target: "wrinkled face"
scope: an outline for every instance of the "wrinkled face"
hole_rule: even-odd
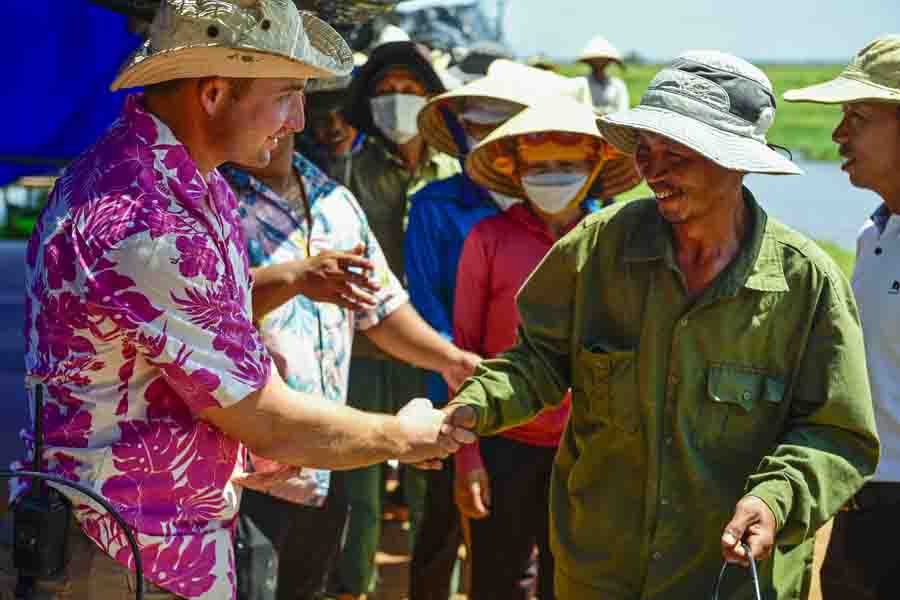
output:
[[[409,70],[401,67],[397,67],[389,70],[375,83],[372,96],[376,97],[389,94],[406,94],[420,96],[427,96],[427,91],[425,85]]]
[[[640,131],[637,136],[636,163],[641,174],[655,194],[659,213],[671,224],[683,224],[695,219],[703,217],[715,211],[721,198],[740,189],[743,173],[726,169],[687,147],[661,135]]]
[[[849,176],[851,182],[854,186],[880,192],[885,189],[886,184],[892,187],[897,188],[898,173],[900,166],[900,107],[896,104],[869,102],[855,102],[842,105],[843,117],[833,134],[833,139],[839,146],[839,153],[845,160],[841,167]]]
[[[242,83],[239,89],[231,82],[224,93],[228,95],[211,115],[211,140],[217,147],[225,160],[252,167],[263,167],[270,162],[272,152],[281,138],[302,130],[304,125],[303,94],[305,80],[291,79],[254,79]]]
[[[326,149],[329,155],[335,157],[342,156],[350,152],[358,131],[347,122],[339,108],[327,110],[315,110],[309,112],[309,128],[315,142]]]

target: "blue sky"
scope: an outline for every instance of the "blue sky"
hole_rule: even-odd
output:
[[[845,63],[869,40],[882,33],[900,33],[900,0],[744,0],[740,2],[715,0],[507,0],[505,25],[507,41],[518,55],[524,57],[540,51],[556,59],[575,56],[593,35],[602,34],[624,53],[634,50],[651,59],[666,60],[686,49],[711,48],[728,52],[756,61],[824,61]],[[494,15],[495,0],[482,0],[486,13]]]

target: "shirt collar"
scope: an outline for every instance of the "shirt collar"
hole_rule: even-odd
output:
[[[310,161],[299,153],[295,152],[292,161],[292,165],[299,175],[311,207],[321,196],[329,194],[338,184],[328,177]],[[285,211],[291,211],[290,207],[285,200],[261,180],[244,170],[232,165],[226,165],[222,169],[234,187],[239,198],[244,198],[249,194],[255,193],[261,195]]]
[[[785,276],[776,238],[768,222],[768,216],[758,204],[749,189],[743,187],[744,200],[751,213],[751,230],[747,244],[743,244],[738,254],[715,284],[717,297],[734,296],[743,287],[754,290],[783,292],[789,289]],[[662,259],[671,267],[677,269],[669,225],[655,209],[649,222],[635,228],[626,241],[624,260],[631,262],[642,262]]]
[[[889,220],[892,215],[886,204],[882,203],[872,214],[870,217],[878,231],[879,235],[883,234]]]
[[[205,198],[210,194],[214,209],[220,210],[224,207],[218,205],[223,201],[222,193],[227,187],[219,172],[215,169],[210,172],[207,180],[203,178],[188,150],[178,139],[166,123],[146,109],[142,92],[128,95],[124,104],[122,118],[129,131],[143,143],[152,146],[154,150],[162,153],[161,160],[162,166],[172,174],[168,179],[169,187],[176,200],[197,210],[203,210]]]
[[[539,218],[528,206],[527,201],[523,201],[509,207],[505,212],[512,219],[522,224],[529,229],[547,236],[552,240],[553,236],[549,228],[544,221]],[[595,199],[587,198],[582,201],[580,205],[583,211],[582,218],[575,221],[569,225],[564,233],[568,233],[572,229],[586,216],[598,210],[598,204]]]

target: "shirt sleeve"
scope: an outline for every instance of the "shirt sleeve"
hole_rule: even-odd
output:
[[[464,242],[457,273],[457,284],[455,294],[453,321],[453,338],[457,346],[465,350],[484,356],[484,340],[486,325],[486,318],[490,292],[489,272],[490,266],[484,242],[483,229],[476,225]]]
[[[826,280],[807,339],[791,395],[791,411],[784,435],[773,452],[762,460],[756,473],[748,479],[746,493],[759,497],[773,510],[779,528],[778,545],[793,545],[810,538],[816,530],[837,512],[874,472],[879,456],[879,446],[866,367],[862,333],[856,306],[845,277],[836,275]]]
[[[399,280],[390,268],[382,249],[374,233],[371,229],[364,212],[350,191],[344,189],[352,209],[357,215],[359,226],[359,237],[365,248],[365,257],[373,263],[375,268],[372,276],[380,288],[374,295],[376,299],[375,306],[369,309],[361,310],[355,313],[355,327],[359,330],[365,330],[375,326],[409,300],[408,296]]]
[[[117,322],[131,338],[135,349],[149,363],[159,368],[165,380],[194,413],[215,406],[226,407],[239,401],[266,384],[272,363],[251,321],[249,277],[236,254],[230,255],[232,267],[226,266],[207,237],[179,237],[165,235],[154,239],[146,234],[138,234],[125,241],[119,249],[109,255],[112,267],[92,274],[87,284],[96,309]]]
[[[426,322],[447,339],[452,341],[452,316],[450,309],[449,289],[442,277],[440,265],[443,258],[440,242],[441,223],[437,219],[433,204],[419,194],[412,199],[404,245],[405,265],[409,293],[413,305]]]
[[[478,413],[477,433],[489,435],[526,423],[545,407],[559,405],[563,400],[570,385],[570,359],[573,324],[573,301],[576,290],[576,251],[571,233],[555,244],[524,284],[516,300],[521,319],[516,346],[492,359],[481,362],[474,375],[463,384],[453,403],[473,405]]]

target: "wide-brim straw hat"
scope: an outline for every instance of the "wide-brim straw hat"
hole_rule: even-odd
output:
[[[475,183],[500,194],[522,198],[527,198],[517,178],[498,167],[499,159],[513,156],[515,151],[515,138],[528,134],[560,132],[579,135],[602,142],[603,138],[596,125],[597,118],[591,107],[564,97],[549,98],[532,107],[527,108],[491,133],[472,150],[465,161],[465,170]],[[603,177],[604,164],[593,182]]]
[[[359,68],[349,88],[346,108],[345,112],[348,120],[352,125],[366,134],[386,141],[383,134],[374,123],[370,103],[375,85],[389,69],[400,68],[408,70],[423,83],[427,94],[437,95],[447,91],[444,83],[431,63],[417,47],[415,42],[407,41],[398,41],[383,44],[375,48],[364,65]]]
[[[148,85],[178,79],[215,76],[242,78],[275,78],[302,79],[348,75],[353,67],[352,51],[338,32],[322,20],[306,12],[300,13],[292,3],[281,0],[164,0],[149,29],[147,41],[129,57],[111,86],[111,90]]]
[[[599,128],[608,141],[627,154],[635,153],[638,132],[643,131],[659,134],[692,149],[724,168],[741,172],[771,174],[803,174],[798,166],[768,146],[766,134],[775,119],[775,102],[771,84],[765,74],[748,62],[734,56],[716,51],[689,51],[679,56],[655,76],[637,107],[601,116]]]
[[[597,59],[607,59],[616,62],[620,64],[624,64],[624,59],[620,52],[605,38],[599,35],[594,37],[590,40],[577,58],[578,62],[585,62]]]
[[[592,102],[589,85],[584,77],[564,77],[548,71],[524,65],[505,59],[496,59],[489,66],[486,76],[433,98],[423,107],[418,116],[418,129],[430,146],[452,156],[460,156],[460,151],[449,129],[441,109],[445,108],[455,115],[463,109],[467,100],[481,99],[507,102],[521,109],[535,105],[546,99],[554,97],[567,97],[590,106]]]
[[[787,102],[807,102],[827,104],[839,104],[864,101],[896,103],[900,103],[900,35],[893,34],[878,37],[860,50],[852,61],[838,77],[823,83],[785,92],[783,96]]]

